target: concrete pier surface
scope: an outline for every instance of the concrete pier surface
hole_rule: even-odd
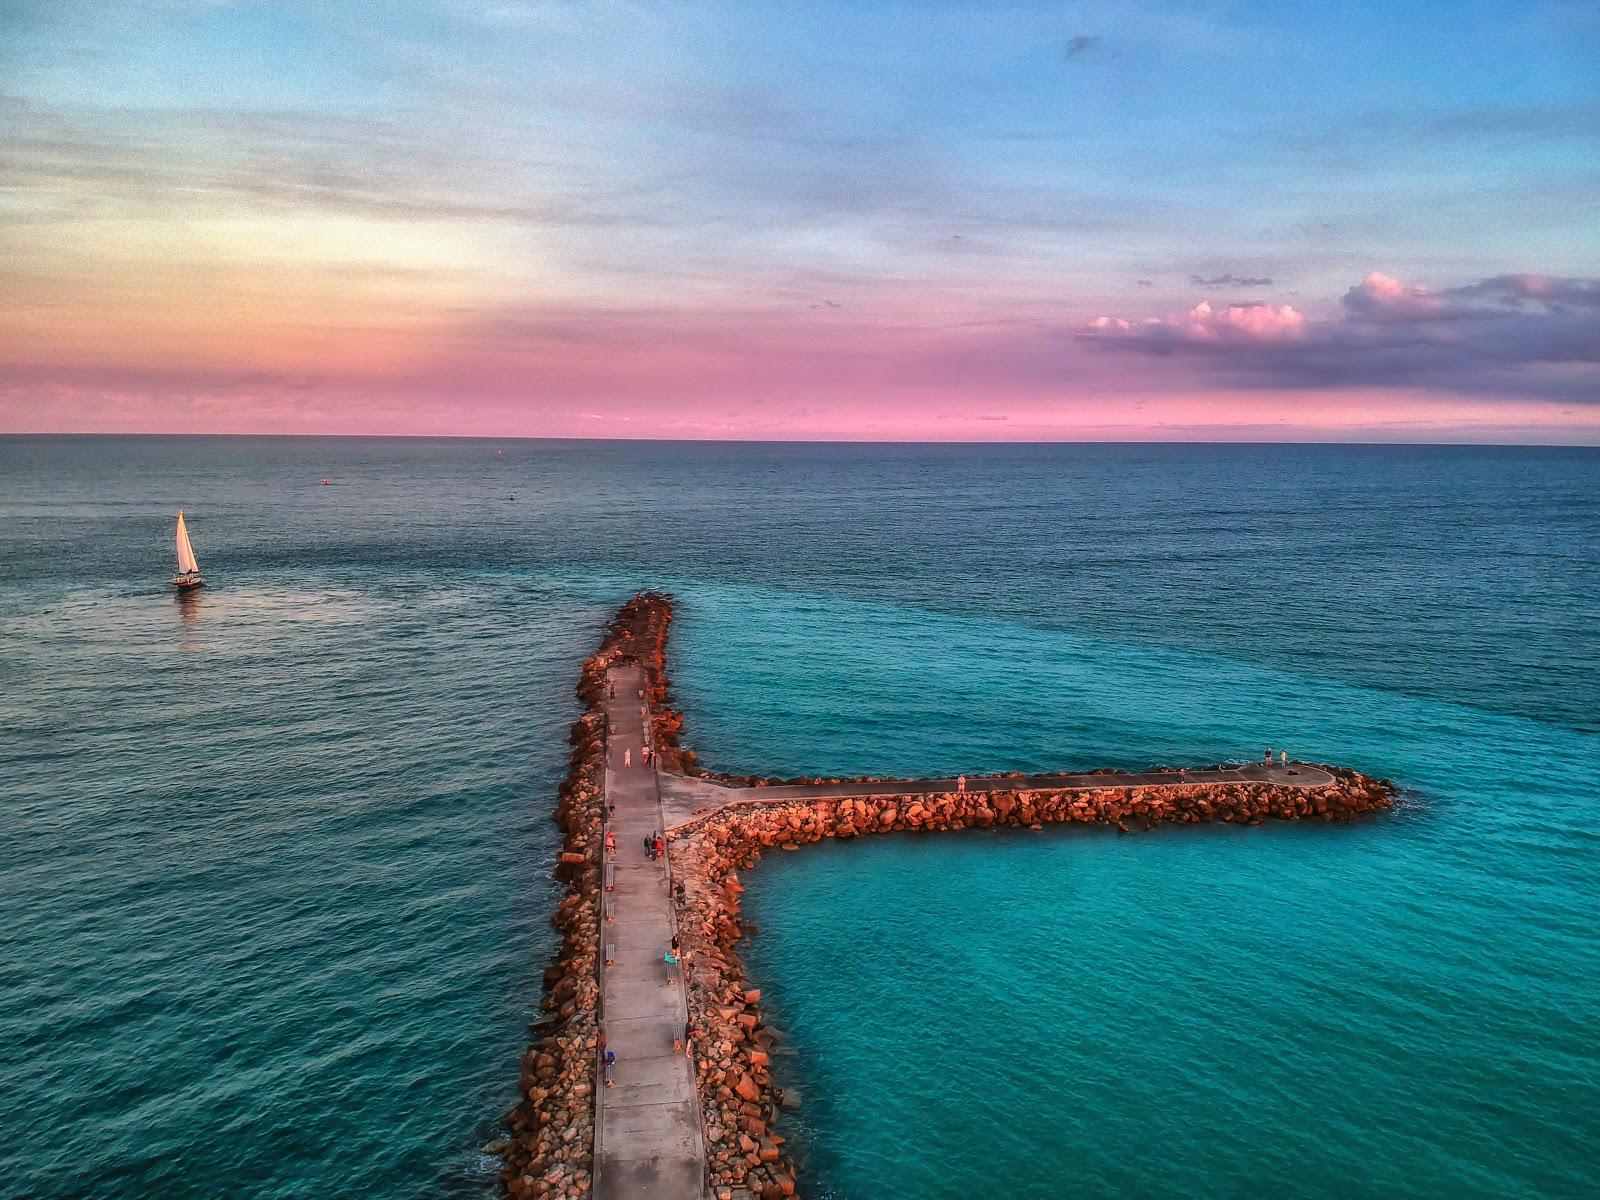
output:
[[[607,1048],[617,1056],[609,1085],[602,1081],[596,1092],[595,1184],[601,1200],[699,1200],[704,1195],[705,1157],[692,1063],[682,1050],[674,1052],[674,1038],[682,1038],[687,1018],[683,984],[675,967],[670,982],[664,956],[675,932],[667,860],[647,857],[643,839],[664,830],[653,768],[643,765],[644,723],[641,715],[643,674],[638,665],[622,665],[608,671],[608,685],[615,694],[604,702],[610,729],[604,797],[611,811],[605,828],[615,837],[616,850],[607,853],[600,939],[603,950],[600,1017]]]

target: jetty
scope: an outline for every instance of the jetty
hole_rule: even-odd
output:
[[[595,1192],[604,1200],[651,1197],[667,1200],[693,1200],[703,1195],[705,1157],[692,1063],[683,1051],[687,1012],[678,966],[665,960],[677,931],[666,858],[646,849],[665,829],[655,771],[646,764],[647,727],[643,672],[636,663],[607,671],[606,719],[605,828],[616,848],[606,853],[600,909],[602,947],[600,1016],[606,1047],[616,1057],[597,1090],[594,1163]]]
[[[513,1200],[658,1198],[664,1200],[777,1200],[798,1194],[797,1169],[785,1149],[781,1114],[795,1102],[778,1088],[769,1069],[776,1036],[762,1021],[759,990],[738,958],[740,873],[771,849],[790,851],[824,838],[1070,823],[1132,831],[1162,823],[1350,820],[1391,807],[1394,787],[1344,768],[1292,761],[1149,770],[950,777],[780,780],[712,774],[680,742],[684,719],[671,705],[665,655],[673,602],[666,596],[643,592],[623,606],[580,678],[585,712],[572,729],[573,759],[556,814],[567,834],[556,872],[569,889],[554,918],[564,942],[545,978],[547,1012],[523,1063],[523,1101],[512,1114],[501,1182]]]

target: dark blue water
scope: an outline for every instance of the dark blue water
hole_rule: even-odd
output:
[[[1275,745],[1394,777],[1409,789],[1399,813],[1354,828],[1181,829],[1128,838],[1080,831],[875,839],[775,857],[750,875],[751,962],[792,1050],[780,1067],[806,1103],[792,1124],[814,1191],[860,1200],[895,1194],[929,1197],[1010,1196],[1582,1196],[1598,1190],[1592,1148],[1600,1134],[1600,840],[1594,832],[1600,759],[1600,456],[1593,451],[1311,447],[815,447],[245,439],[0,439],[0,1195],[471,1197],[490,1189],[494,1164],[476,1150],[509,1103],[551,936],[552,794],[563,768],[575,673],[613,606],[638,586],[671,587],[682,599],[674,668],[695,743],[714,765],[751,770],[940,771],[1213,761]],[[183,505],[210,586],[185,603],[169,594],[172,513]]]

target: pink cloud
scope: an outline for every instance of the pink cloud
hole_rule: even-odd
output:
[[[1374,271],[1345,293],[1337,315],[1314,321],[1292,308],[1261,303],[1233,304],[1218,310],[1203,302],[1184,316],[1137,321],[1101,316],[1077,333],[1081,342],[1163,356],[1200,352],[1225,381],[1248,386],[1337,387],[1404,383],[1456,392],[1543,395],[1590,403],[1600,398],[1600,281],[1529,274],[1500,275],[1458,287],[1435,290]]]
[[[1307,334],[1308,318],[1291,306],[1278,306],[1257,302],[1232,303],[1219,307],[1203,300],[1185,315],[1134,323],[1122,318],[1100,316],[1083,331],[1090,338],[1137,338],[1196,344],[1240,342],[1245,343],[1273,343],[1298,341]]]
[[[1600,310],[1600,281],[1557,277],[1527,273],[1498,275],[1469,285],[1435,291],[1425,286],[1408,284],[1376,271],[1346,293],[1342,304],[1350,316],[1377,322],[1431,322],[1517,316],[1552,317],[1567,313]]]
[[[1449,311],[1449,302],[1425,286],[1408,284],[1375,270],[1346,293],[1342,301],[1346,309],[1374,320],[1434,320]]]

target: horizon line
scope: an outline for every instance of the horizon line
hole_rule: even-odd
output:
[[[1600,436],[1594,441],[1451,441],[1365,438],[1242,439],[1214,438],[1050,438],[922,439],[774,437],[627,437],[568,435],[445,433],[354,433],[87,431],[25,430],[0,432],[0,440],[35,438],[203,438],[420,441],[545,442],[615,444],[890,446],[1053,446],[1076,445],[1130,446],[1380,446],[1433,448],[1529,448],[1587,450],[1600,449]]]

